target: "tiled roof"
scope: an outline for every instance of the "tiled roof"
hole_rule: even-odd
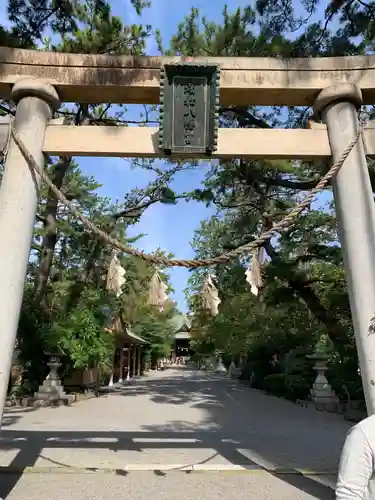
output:
[[[129,327],[126,327],[120,317],[117,317],[113,324],[111,328],[105,328],[106,332],[114,334],[126,342],[130,344],[134,343],[139,344],[148,344],[148,341],[137,335],[131,331]]]

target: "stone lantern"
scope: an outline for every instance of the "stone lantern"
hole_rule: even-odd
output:
[[[218,373],[227,373],[227,370],[224,365],[222,359],[222,352],[220,351],[218,351],[216,355],[216,363],[215,372]]]
[[[60,358],[60,353],[55,352],[53,353],[45,353],[50,358],[46,365],[49,367],[50,371],[40,387],[39,386],[38,392],[35,393],[34,397],[36,401],[42,401],[46,404],[57,403],[63,403],[67,404],[68,398],[64,390],[58,374],[58,370],[61,365]]]
[[[317,373],[317,376],[311,390],[310,389],[311,398],[317,410],[336,411],[339,401],[334,391],[330,385],[325,375],[328,369],[328,361],[329,357],[323,352],[322,346],[324,339],[321,337],[315,348],[315,352],[311,355],[305,356],[309,359],[315,362],[314,369]]]

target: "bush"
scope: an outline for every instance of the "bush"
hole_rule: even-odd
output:
[[[268,392],[276,396],[282,397],[286,396],[288,391],[287,384],[287,376],[283,373],[278,373],[276,374],[272,374],[265,377],[262,382],[261,387]]]
[[[93,310],[81,307],[74,310],[65,318],[54,322],[45,334],[50,343],[51,349],[59,348],[57,349],[70,359],[75,369],[84,369],[99,366],[104,370],[110,370],[113,362],[114,348],[114,339],[112,335],[108,335],[100,324]]]
[[[283,397],[294,401],[297,399],[305,399],[309,393],[311,386],[310,381],[301,375],[288,375],[284,373],[280,373],[269,375],[263,379],[262,388],[271,394],[279,397]]]
[[[251,363],[246,363],[244,367],[243,367],[240,375],[239,380],[251,380],[254,369],[254,365]]]
[[[307,378],[301,374],[294,374],[290,375],[287,375],[286,380],[287,392],[286,397],[294,401],[298,399],[302,400],[306,399],[310,392],[312,386],[311,379]]]
[[[344,385],[350,396],[350,400],[364,400],[363,390],[361,378],[358,372],[358,363],[356,353],[352,352],[348,348],[348,356],[342,360],[340,359],[333,359],[329,365],[329,369],[326,375],[328,380],[335,391],[340,400],[347,403],[348,398],[347,393],[343,388]]]

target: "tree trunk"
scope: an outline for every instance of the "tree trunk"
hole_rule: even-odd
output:
[[[68,297],[66,303],[65,308],[65,312],[70,312],[78,305],[79,301],[87,283],[88,282],[100,256],[103,247],[103,243],[98,241],[94,243],[94,248],[90,256],[87,261],[85,267],[82,272],[76,278],[70,289]]]
[[[45,232],[42,243],[42,251],[38,269],[35,281],[35,303],[46,305],[46,288],[51,271],[54,253],[57,240],[57,235],[56,220],[58,205],[58,201],[49,189],[44,215],[43,226]],[[64,157],[59,160],[53,168],[52,178],[51,179],[55,186],[60,189],[62,185],[65,176],[71,164],[72,157]]]
[[[71,288],[66,304],[66,312],[71,311],[78,303],[87,283],[93,276],[95,270],[98,277],[107,270],[104,265],[97,262],[102,260],[101,257],[102,252],[106,245],[106,244],[101,241],[94,240],[94,247],[81,274],[76,279]],[[115,216],[113,221],[109,222],[107,226],[102,229],[112,236],[116,236],[116,223],[119,216]]]
[[[300,296],[316,319],[322,323],[327,328],[327,332],[330,338],[340,352],[340,347],[346,345],[348,342],[348,332],[341,324],[339,319],[332,312],[327,310],[322,304],[312,287],[301,277],[294,276],[288,279],[289,286]]]
[[[308,308],[315,318],[323,324],[327,330],[327,334],[339,351],[341,347],[348,343],[348,334],[347,329],[342,326],[339,319],[332,311],[328,311],[321,302],[318,296],[313,288],[306,278],[299,272],[291,270],[287,276],[283,275],[281,278],[286,280],[290,288],[298,294],[301,299],[305,302]],[[264,246],[270,258],[275,262],[280,262],[282,261],[278,254],[273,248],[269,241]]]

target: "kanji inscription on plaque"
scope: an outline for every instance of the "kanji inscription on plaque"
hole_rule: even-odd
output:
[[[159,146],[166,155],[180,154],[185,155],[205,154],[209,156],[216,150],[217,144],[219,97],[219,81],[220,75],[218,65],[181,64],[165,65],[161,74],[160,115]]]

